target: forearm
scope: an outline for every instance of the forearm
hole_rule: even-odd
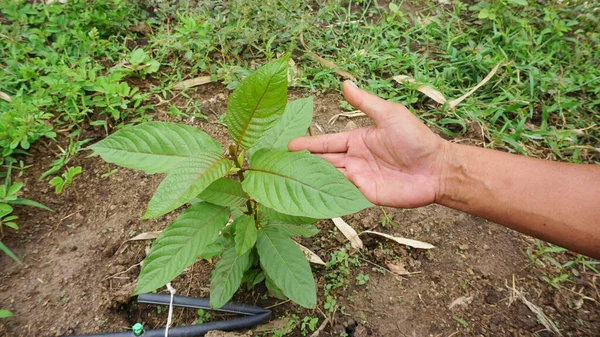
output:
[[[440,192],[436,202],[440,204],[482,217],[529,235],[551,242],[595,258],[600,258],[600,165],[579,165],[546,161],[480,148],[449,143],[446,153],[445,163],[440,182]]]

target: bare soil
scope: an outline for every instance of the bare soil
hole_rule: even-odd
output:
[[[435,336],[550,336],[533,311],[520,300],[511,301],[512,288],[517,289],[555,323],[565,336],[600,336],[600,279],[588,270],[580,270],[579,276],[570,275],[571,282],[564,283],[565,288],[555,289],[541,278],[545,275],[556,275],[556,270],[548,263],[542,266],[530,263],[525,250],[535,248],[535,240],[484,220],[440,206],[433,205],[417,209],[385,209],[396,225],[382,226],[383,210],[377,207],[346,217],[346,221],[358,230],[370,229],[433,243],[437,247],[429,251],[410,249],[379,237],[361,236],[367,249],[349,254],[360,257],[361,266],[352,267],[345,286],[334,291],[336,301],[345,310],[337,310],[320,336]],[[16,208],[21,228],[18,232],[5,231],[2,240],[24,261],[21,267],[4,255],[0,256],[0,308],[12,310],[15,316],[0,321],[0,336],[54,336],[124,331],[136,322],[143,322],[146,328],[160,328],[166,323],[166,309],[136,304],[131,296],[149,241],[127,241],[136,234],[163,229],[176,215],[172,214],[148,221],[139,220],[162,177],[120,168],[113,174],[103,177],[109,166],[98,158],[87,158],[87,153],[80,153],[70,165],[82,165],[84,173],[76,178],[74,187],[59,195],[38,179],[55,157],[57,143],[38,144],[26,159],[31,166],[19,180],[26,184],[22,196],[39,201],[52,208],[54,213],[31,208]],[[202,102],[201,110],[209,120],[173,117],[167,114],[164,106],[158,105],[154,119],[182,122],[198,127],[225,144],[228,132],[216,119],[226,111],[228,90],[220,84],[209,84],[189,91],[191,98]],[[319,326],[323,320],[325,267],[312,266],[319,288],[319,310],[306,310],[267,296],[265,288],[260,286],[250,291],[240,290],[233,300],[267,307],[273,305],[274,321],[293,315],[319,317]],[[343,116],[332,125],[327,122],[340,111],[341,94],[327,91],[316,96],[313,130],[316,134],[339,132],[354,126]],[[180,295],[208,297],[208,276],[214,261],[199,260],[172,283]],[[300,242],[327,260],[332,252],[348,246],[329,220],[317,223],[322,230],[320,235]],[[193,310],[175,309],[174,325],[193,324],[197,317]],[[404,266],[410,275],[398,276],[385,271],[387,262]],[[84,136],[98,140],[105,136],[103,129],[84,129]],[[365,116],[352,119],[358,128],[371,124]],[[356,278],[360,273],[370,275],[365,285],[357,285]],[[308,91],[291,90],[291,98],[310,96]],[[188,100],[180,96],[172,101],[182,108]],[[563,262],[575,258],[564,252],[556,258]],[[213,314],[212,319],[227,319],[223,315]],[[301,335],[297,329],[292,335]]]

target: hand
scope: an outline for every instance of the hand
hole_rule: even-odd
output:
[[[288,146],[290,151],[297,151],[306,149],[330,162],[340,170],[349,180],[355,184],[368,200],[377,205],[397,207],[419,207],[435,202],[440,192],[440,180],[444,158],[448,148],[448,143],[432,132],[402,105],[386,101],[358,88],[353,82],[346,81],[343,86],[345,98],[352,105],[366,114],[375,122],[374,126],[336,134],[297,138],[291,141]]]

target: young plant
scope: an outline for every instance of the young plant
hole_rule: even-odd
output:
[[[61,194],[65,187],[70,187],[73,183],[75,177],[83,172],[82,166],[74,166],[76,167],[71,167],[61,175],[63,177],[57,176],[53,178],[49,181],[49,185],[55,188],[55,194]]]
[[[3,226],[9,227],[15,230],[19,228],[15,221],[19,218],[12,214],[13,208],[9,205],[23,205],[41,208],[45,210],[51,211],[51,209],[38,202],[24,198],[17,197],[18,192],[24,187],[23,183],[12,183],[11,176],[12,166],[7,166],[7,170],[4,184],[0,186],[0,234]],[[9,248],[0,241],[0,250],[20,264],[20,261]]]
[[[232,142],[225,153],[218,143],[203,132],[189,126],[171,123],[151,122],[125,128],[89,147],[106,161],[125,167],[142,170],[148,173],[167,173],[165,178],[150,201],[143,219],[157,218],[186,204],[191,203],[158,237],[143,264],[135,294],[152,291],[168,283],[201,256],[222,254],[211,274],[210,305],[218,309],[230,300],[243,281],[250,286],[264,281],[268,289],[279,297],[286,297],[305,307],[311,308],[316,305],[316,286],[308,263],[302,252],[290,237],[300,235],[311,236],[317,231],[311,224],[320,219],[342,216],[371,206],[356,187],[331,164],[307,151],[289,152],[286,144],[293,138],[305,135],[312,119],[313,98],[305,98],[287,102],[287,74],[288,56],[267,64],[247,77],[232,94],[227,106],[226,121]]]

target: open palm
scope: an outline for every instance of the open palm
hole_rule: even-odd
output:
[[[416,207],[426,205],[434,202],[438,193],[441,169],[446,146],[445,142],[432,132],[402,105],[385,101],[358,88],[351,82],[345,82],[344,87],[344,94],[348,102],[365,113],[376,122],[374,126],[336,134],[298,138],[290,142],[289,149],[295,151],[306,149],[322,157],[334,165],[354,183],[369,201],[382,206],[405,207]]]

